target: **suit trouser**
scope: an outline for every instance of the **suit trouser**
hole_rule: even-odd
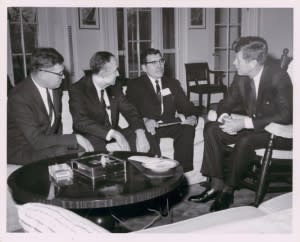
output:
[[[255,149],[265,148],[269,139],[270,134],[263,130],[255,133],[253,130],[242,130],[236,135],[230,135],[222,131],[218,122],[210,122],[205,125],[204,132],[204,152],[201,173],[205,176],[218,178],[224,180],[225,184],[234,187],[238,186],[239,182],[242,178],[255,156]],[[274,148],[281,149],[292,149],[292,140],[276,137],[274,141]],[[229,171],[224,176],[224,166],[225,158],[224,160],[225,147],[229,144],[235,144],[232,152],[229,157]]]
[[[156,130],[155,138],[158,145],[159,143],[161,138],[165,137],[169,137],[174,139],[174,159],[178,161],[179,161],[183,168],[184,172],[188,171],[193,170],[193,155],[194,143],[195,131],[195,127],[194,127],[190,125],[172,125],[174,126],[170,126],[158,128]]]

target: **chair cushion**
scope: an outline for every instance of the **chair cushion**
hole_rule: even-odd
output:
[[[107,230],[80,216],[66,209],[57,206],[38,203],[28,203],[23,205],[17,205],[18,211],[19,221],[23,228],[27,232],[55,233],[108,233]]]

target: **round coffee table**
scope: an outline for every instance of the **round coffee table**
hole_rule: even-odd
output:
[[[73,155],[63,156],[52,159],[40,161],[23,166],[10,175],[7,182],[11,190],[12,195],[15,201],[20,204],[31,202],[37,202],[55,205],[74,210],[78,210],[94,208],[109,208],[128,205],[162,197],[176,188],[184,181],[183,170],[181,166],[177,166],[175,172],[170,176],[148,176],[126,159],[133,155],[145,155],[140,153],[124,152],[115,152],[112,155],[126,161],[126,179],[121,179],[120,181],[112,182],[101,181],[93,185],[87,180],[75,174],[72,185],[58,186],[49,179],[48,166],[54,164],[67,163],[79,156]],[[87,155],[95,154],[94,152]]]

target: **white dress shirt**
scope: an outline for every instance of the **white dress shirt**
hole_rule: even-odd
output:
[[[152,84],[156,94],[156,79],[158,82],[158,84],[160,88],[162,94],[162,87],[161,78],[155,79],[149,76],[148,76]],[[163,100],[163,96],[161,96],[161,114],[163,113],[164,109]]]
[[[43,102],[49,116],[49,109],[47,97],[47,93],[46,88],[42,87],[31,77],[31,78],[33,81],[33,82],[37,88],[40,94],[43,101]],[[49,89],[50,98],[51,96],[52,103],[54,103],[53,100],[53,90],[49,88],[48,91]],[[54,109],[52,114],[51,121],[51,125],[53,125],[55,118],[54,114],[55,116]]]
[[[108,116],[109,120],[109,121],[112,125],[111,116],[110,102],[106,91],[104,88],[104,96],[103,98],[105,102],[106,106],[106,112]],[[101,101],[101,90],[103,90],[103,88],[98,87],[98,86],[93,80],[93,83],[97,91],[97,96],[98,94],[99,101]],[[106,137],[107,142],[108,141],[110,141],[112,137],[111,136],[111,135],[113,131],[113,129],[109,130],[109,131]]]

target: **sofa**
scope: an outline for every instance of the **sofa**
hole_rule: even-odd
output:
[[[241,233],[257,233],[261,234],[272,233],[281,234],[292,233],[292,193],[288,193],[271,199],[261,204],[258,208],[249,206],[236,207],[212,213],[178,222],[166,225],[146,229],[133,232],[134,233],[204,233],[208,234]],[[63,233],[67,236],[74,236],[80,233],[91,233],[95,234],[102,233],[109,233],[105,229],[70,211],[60,207],[37,203],[30,203],[18,206],[18,216],[23,228],[27,232],[56,233]]]

